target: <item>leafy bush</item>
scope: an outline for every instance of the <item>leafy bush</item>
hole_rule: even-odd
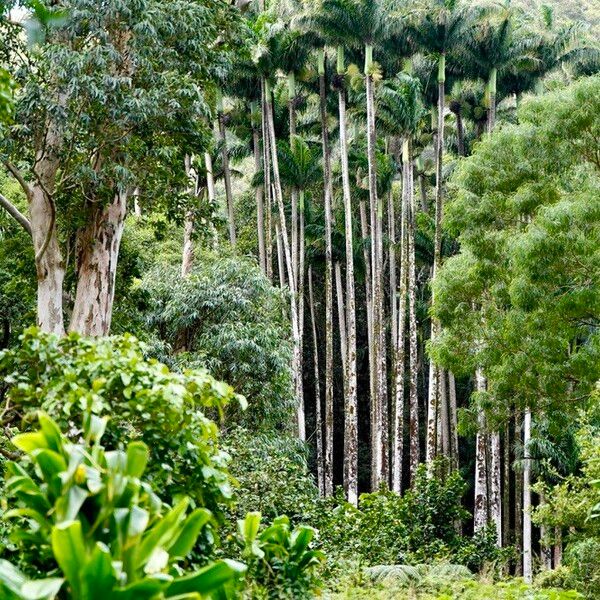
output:
[[[326,559],[324,553],[311,547],[316,531],[313,527],[299,526],[292,530],[289,518],[285,516],[277,517],[270,526],[260,531],[261,513],[256,512],[247,514],[245,519],[238,521],[238,541],[243,550],[243,556],[249,567],[248,579],[252,582],[251,597],[305,599],[312,597],[318,586],[315,569]]]
[[[144,346],[130,335],[98,340],[86,339],[74,334],[61,338],[41,333],[33,328],[25,331],[20,348],[0,353],[0,374],[10,386],[8,396],[12,410],[7,420],[23,429],[27,428],[40,408],[49,414],[72,438],[80,435],[81,416],[88,411],[97,416],[108,416],[111,420],[111,427],[105,439],[108,449],[117,449],[122,442],[132,439],[142,440],[150,449],[152,458],[148,475],[153,484],[171,497],[184,493],[190,496],[196,505],[206,507],[217,514],[233,494],[226,467],[229,456],[217,446],[218,426],[204,412],[208,411],[215,416],[228,404],[236,400],[243,403],[243,398],[235,395],[231,387],[217,381],[201,370],[176,374],[155,360],[146,360],[143,355]]]
[[[273,287],[252,260],[204,253],[197,258],[193,272],[186,278],[181,277],[179,265],[154,267],[141,281],[141,290],[147,299],[142,308],[149,331],[161,341],[156,347],[160,359],[176,367],[205,367],[216,377],[228,382],[251,401],[251,410],[234,416],[239,423],[255,428],[290,430],[295,407],[290,366],[291,360],[290,327],[285,315],[285,300],[282,293]]]
[[[457,472],[443,479],[427,476],[426,467],[421,466],[413,487],[402,496],[387,490],[361,495],[358,509],[345,502],[340,491],[333,499],[325,499],[319,503],[313,521],[322,534],[323,546],[329,555],[343,559],[358,558],[367,565],[396,564],[417,564],[425,561],[446,560],[458,562],[474,569],[499,558],[495,543],[495,534],[488,530],[472,538],[461,536],[459,524],[469,515],[462,507],[461,500],[465,490],[465,483]]]
[[[600,538],[591,537],[568,545],[565,553],[564,562],[565,566],[570,569],[574,579],[576,588],[583,593],[588,598],[600,598]]]
[[[234,487],[234,504],[232,508],[232,522],[244,517],[248,512],[259,510],[267,520],[271,520],[282,514],[287,515],[293,523],[306,522],[312,514],[318,498],[318,491],[306,462],[306,448],[298,439],[285,435],[263,434],[237,427],[222,434],[222,447],[231,457],[230,472],[236,483]]]
[[[57,576],[33,581],[29,580],[7,561],[0,561],[0,589],[3,598],[14,600],[50,599],[58,597],[76,600],[94,600],[102,598],[128,599],[197,598],[228,597],[232,594],[235,582],[245,571],[245,566],[231,561],[219,561],[189,575],[181,575],[181,569],[199,534],[213,516],[207,509],[199,508],[186,515],[190,499],[183,496],[172,509],[163,504],[150,485],[142,480],[150,455],[148,448],[143,442],[132,442],[123,450],[107,451],[100,444],[108,419],[91,414],[87,415],[81,443],[72,443],[63,435],[55,422],[42,413],[39,417],[40,430],[16,435],[13,444],[27,455],[24,464],[9,462],[6,493],[16,505],[4,518],[19,520],[22,526],[13,532],[13,538],[27,546],[29,556],[34,556],[39,566],[49,566]]]

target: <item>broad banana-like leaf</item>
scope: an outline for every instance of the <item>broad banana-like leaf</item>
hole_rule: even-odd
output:
[[[62,455],[55,451],[49,449],[45,449],[35,453],[35,459],[42,473],[44,480],[49,481],[60,473],[67,469],[67,465],[65,460]]]
[[[59,453],[63,450],[62,436],[61,432],[57,424],[47,415],[42,412],[38,414],[39,424],[48,444],[48,448]]]
[[[0,597],[4,600],[51,600],[55,598],[63,584],[65,580],[58,578],[51,578],[35,581],[30,581],[12,564],[4,560],[0,560]]]
[[[316,530],[314,528],[306,526],[300,526],[291,534],[290,551],[293,555],[297,556],[301,555],[305,551],[306,551],[310,543],[316,534]]]
[[[60,497],[56,504],[56,515],[58,523],[73,521],[77,516],[83,504],[88,497],[88,491],[76,485],[73,485],[66,494]]]
[[[191,552],[202,529],[212,518],[212,513],[208,510],[204,508],[200,508],[191,513],[182,525],[181,532],[179,536],[168,549],[170,556],[184,558]]]
[[[112,591],[116,583],[116,575],[113,567],[111,554],[107,546],[99,542],[97,542],[81,573],[82,595],[85,600],[107,600],[112,597]]]
[[[167,589],[172,580],[170,576],[161,574],[152,577],[148,577],[141,581],[129,585],[121,589],[113,590],[110,596],[110,600],[147,600],[158,597],[160,593]]]
[[[78,521],[68,521],[57,525],[53,528],[51,536],[51,544],[53,553],[56,560],[71,588],[73,595],[77,598],[81,598],[81,583],[80,576],[85,565],[86,553],[85,542],[82,534],[81,523]]]
[[[149,451],[147,446],[142,442],[130,442],[127,448],[127,458],[126,471],[129,476],[138,478],[141,477],[145,470],[149,459]]]
[[[167,590],[167,597],[169,598],[183,594],[197,593],[204,597],[209,594],[215,592],[227,584],[232,583],[244,574],[246,570],[246,566],[241,563],[231,560],[226,559],[214,563],[200,570],[196,573],[176,579],[171,584]]]
[[[261,520],[261,512],[249,512],[243,520],[238,520],[238,532],[246,543],[251,543],[257,538]]]
[[[45,449],[49,448],[48,442],[43,432],[38,431],[36,432],[32,432],[20,434],[12,438],[12,443],[20,450],[25,453],[29,454],[36,450]]]
[[[143,567],[150,557],[156,547],[168,547],[173,540],[178,536],[180,531],[178,527],[184,518],[189,502],[189,498],[184,498],[169,512],[149,530],[142,540],[136,554],[135,560],[135,564],[137,568]]]

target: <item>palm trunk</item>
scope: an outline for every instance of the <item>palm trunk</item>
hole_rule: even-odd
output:
[[[459,470],[458,428],[457,407],[456,384],[454,375],[452,372],[448,372],[448,382],[449,386],[448,393],[449,406],[450,428],[451,454],[451,462],[453,470]]]
[[[297,419],[298,433],[300,440],[305,441],[306,437],[304,404],[302,394],[302,374],[300,370],[301,366],[299,324],[297,305],[297,290],[292,267],[291,253],[285,217],[285,213],[276,144],[276,139],[270,95],[270,91],[267,83],[265,95],[267,99],[266,103],[270,144],[272,168],[273,168],[274,192],[279,211],[279,225],[281,229],[281,238],[291,299],[291,313],[293,348],[293,362],[294,386],[297,403]]]
[[[205,162],[206,174],[207,196],[208,201],[211,207],[216,206],[216,194],[212,158],[210,152],[205,152],[204,156]],[[210,225],[213,249],[215,251],[218,243],[218,234],[215,226],[212,222]]]
[[[344,483],[348,502],[357,506],[358,498],[358,418],[357,393],[356,325],[356,314],[353,235],[351,191],[350,185],[348,161],[346,107],[345,90],[341,87],[338,94],[340,151],[345,222],[346,284],[346,314],[347,334],[346,387],[344,411]],[[344,74],[343,48],[338,48],[338,76]]]
[[[524,459],[523,484],[523,577],[527,583],[531,583],[532,579],[532,535],[531,512],[531,464],[529,456],[529,443],[531,436],[531,413],[529,409],[526,409],[524,418],[523,435]]]
[[[444,457],[450,458],[451,454],[450,439],[450,424],[448,400],[447,389],[447,377],[445,369],[440,369],[439,393],[440,401],[440,412],[438,438],[441,442],[439,445],[438,449]]]
[[[465,138],[464,125],[462,115],[462,109],[459,103],[459,105],[454,112],[456,121],[457,145],[458,155],[462,157],[466,156],[465,143]]]
[[[317,453],[316,458],[318,487],[320,496],[323,497],[325,492],[324,480],[323,457],[323,430],[320,387],[318,343],[314,302],[312,268],[310,265],[308,270],[309,292],[309,300],[313,341],[313,358],[315,394],[316,414],[316,445]]]
[[[416,270],[415,247],[416,223],[416,207],[414,199],[414,189],[413,176],[414,168],[410,143],[407,142],[405,160],[407,165],[406,192],[406,203],[408,214],[407,248],[408,252],[408,293],[409,315],[409,448],[410,477],[411,485],[414,483],[420,459],[419,418],[418,385],[418,336],[416,310]]]
[[[408,250],[407,239],[408,227],[407,220],[409,211],[408,202],[409,174],[408,153],[409,153],[408,140],[405,144],[406,151],[402,166],[402,193],[400,227],[400,272],[398,312],[394,367],[394,417],[392,457],[392,490],[398,493],[402,492],[402,467],[404,452],[403,444],[404,440],[404,381],[405,359],[405,334],[408,273]]]
[[[259,263],[261,270],[265,275],[267,274],[266,263],[265,234],[264,196],[264,184],[256,186],[255,194],[257,221],[257,227],[258,249]],[[261,170],[261,157],[260,136],[258,126],[253,120],[252,127],[254,162],[255,174]],[[257,109],[255,102],[252,102],[251,113],[254,120]]]
[[[508,421],[505,425],[503,438],[504,442],[503,471],[502,500],[502,545],[506,547],[511,545],[510,536],[510,496],[511,490],[510,465],[511,461],[510,454],[510,429]]]
[[[441,228],[443,209],[443,183],[442,176],[445,118],[445,53],[439,57],[438,68],[438,91],[436,153],[436,192],[433,278],[435,278],[441,265],[441,252],[442,232]],[[437,445],[437,422],[440,417],[439,405],[440,401],[439,390],[440,372],[436,365],[430,360],[427,424],[426,461],[429,465],[435,457]],[[431,341],[436,341],[440,327],[438,321],[434,318],[431,325]],[[432,304],[436,299],[432,297]]]
[[[347,379],[347,337],[346,314],[346,310],[344,304],[344,295],[341,268],[340,263],[336,261],[334,269],[335,273],[337,303],[338,321],[340,342],[340,346],[344,386],[344,397],[346,397]]]
[[[523,499],[523,477],[521,473],[515,473],[514,500],[514,543],[516,552],[515,575],[520,577],[523,573],[523,509],[522,505]],[[522,445],[522,421],[520,412],[516,411],[514,419],[515,424],[514,431],[514,447],[516,448]]]
[[[489,513],[489,495],[488,491],[489,469],[488,460],[489,438],[486,421],[485,414],[481,408],[478,407],[475,466],[475,486],[474,509],[474,531],[478,532],[484,529],[488,523]],[[484,392],[486,388],[486,383],[485,378],[481,369],[477,369],[476,376],[476,392]]]
[[[490,521],[494,523],[497,535],[497,546],[502,548],[502,498],[501,483],[502,479],[501,468],[501,452],[500,435],[497,431],[490,434]]]
[[[126,214],[127,192],[116,192],[112,203],[105,207],[97,204],[92,205],[86,224],[78,233],[78,277],[75,301],[69,329],[85,335],[94,336],[108,336],[110,329],[114,297],[117,263]]]
[[[326,495],[331,495],[333,491],[333,402],[334,398],[333,391],[333,276],[332,249],[332,199],[331,162],[329,141],[328,120],[326,106],[326,91],[324,50],[320,50],[318,63],[320,102],[320,113],[322,136],[324,184],[325,224],[325,239],[326,243],[325,258],[325,311],[326,331],[325,350],[326,354],[325,363],[325,487]]]
[[[383,299],[382,276],[383,263],[381,234],[382,224],[382,211],[377,192],[376,134],[375,119],[374,80],[371,72],[373,47],[368,44],[365,48],[365,65],[367,120],[367,144],[369,184],[371,243],[372,339],[371,347],[373,355],[372,363],[374,384],[372,388],[373,395],[371,399],[372,407],[371,440],[372,463],[371,484],[374,490],[378,488],[384,478],[384,428],[385,377],[384,358],[382,350],[383,332]]]
[[[548,542],[548,529],[543,523],[540,526],[540,566],[542,570],[550,570],[552,567],[552,550]],[[539,504],[541,508],[545,503],[545,497],[542,491],[539,496]]]
[[[263,159],[264,185],[265,195],[264,202],[266,210],[265,215],[265,254],[266,274],[269,280],[273,282],[272,235],[272,197],[271,178],[270,155],[270,145],[268,127],[268,120],[267,109],[268,103],[266,78],[261,78],[261,103],[263,150]]]
[[[286,276],[285,261],[283,251],[282,241],[281,236],[281,231],[280,220],[276,220],[275,223],[276,249],[277,247],[277,260],[279,280],[280,287],[281,289],[285,288],[286,284]]]
[[[219,133],[222,145],[222,158],[224,179],[228,216],[228,223],[230,243],[234,248],[236,245],[236,234],[233,197],[231,182],[231,175],[229,163],[229,157],[225,123],[223,111],[220,105],[218,113],[218,121]],[[218,104],[221,104],[221,99]]]
[[[181,273],[182,277],[187,277],[192,269],[194,258],[194,242],[193,238],[194,228],[194,210],[190,209],[186,211],[184,219],[184,236],[182,258]],[[185,167],[190,185],[187,191],[188,196],[191,198],[195,196],[196,186],[196,182],[192,183],[192,177],[191,156],[186,154],[185,161]]]
[[[554,537],[553,560],[555,569],[561,566],[562,562],[562,529],[560,526],[556,526],[554,530]]]

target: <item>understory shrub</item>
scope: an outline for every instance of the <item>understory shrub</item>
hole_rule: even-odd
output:
[[[340,559],[358,559],[366,566],[386,564],[415,564],[434,561],[445,561],[458,562],[472,569],[479,569],[483,564],[497,561],[503,558],[497,549],[495,531],[488,529],[473,537],[461,536],[461,523],[469,515],[460,504],[466,485],[460,474],[455,473],[442,477],[429,477],[423,464],[419,470],[413,487],[402,496],[388,490],[361,495],[358,508],[346,503],[340,490],[333,498],[323,500],[319,503],[312,521],[321,533],[322,544],[328,555]]]
[[[104,598],[119,600],[157,600],[169,598],[232,598],[246,569],[243,564],[225,560],[212,563],[197,571],[185,574],[186,560],[196,543],[196,539],[213,517],[205,507],[189,511],[190,499],[183,495],[172,508],[163,503],[150,484],[142,479],[150,457],[148,447],[141,441],[130,442],[125,449],[108,451],[100,444],[109,418],[89,414],[85,416],[80,442],[73,443],[63,435],[55,422],[41,412],[38,430],[17,435],[12,441],[25,455],[22,460],[8,462],[5,491],[12,508],[3,517],[15,521],[11,537],[21,548],[21,562],[29,571],[48,572],[51,576],[31,579],[6,560],[0,560],[0,596],[9,600],[51,600],[55,598],[74,600],[98,600]]]
[[[291,433],[295,404],[290,366],[291,362],[290,325],[286,315],[287,301],[282,291],[275,289],[251,259],[204,252],[197,256],[192,272],[182,279],[179,264],[156,266],[142,278],[139,291],[145,299],[140,308],[143,313],[150,336],[160,341],[154,348],[158,358],[174,368],[206,368],[218,379],[228,382],[251,403],[251,410],[228,415],[228,422],[234,421],[254,429],[287,431]]]
[[[218,445],[218,426],[209,416],[217,417],[230,402],[245,403],[243,397],[236,395],[230,386],[217,381],[202,369],[175,374],[160,362],[144,359],[144,345],[129,335],[95,340],[73,334],[60,338],[31,329],[24,331],[20,347],[0,353],[0,375],[10,387],[7,393],[10,408],[4,422],[23,430],[28,429],[40,408],[48,413],[71,438],[78,439],[83,414],[89,411],[96,416],[108,416],[112,424],[104,439],[107,449],[115,449],[130,440],[141,440],[150,448],[151,458],[148,478],[169,497],[175,497],[179,494],[189,495],[196,506],[204,506],[217,515],[232,496],[231,482],[227,470],[228,456]]]

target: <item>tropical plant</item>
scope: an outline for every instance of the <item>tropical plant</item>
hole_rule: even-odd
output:
[[[14,507],[3,516],[19,523],[13,532],[13,539],[27,544],[27,550],[41,568],[57,572],[57,576],[40,580],[29,580],[7,561],[0,561],[0,588],[5,598],[17,600],[64,598],[75,600],[90,600],[109,597],[117,599],[202,598],[231,598],[235,584],[245,571],[244,565],[231,561],[219,561],[185,576],[178,569],[192,550],[201,531],[213,517],[207,509],[199,508],[187,514],[191,499],[183,497],[171,508],[164,504],[143,477],[151,454],[144,442],[131,442],[125,449],[108,451],[100,444],[109,418],[89,413],[85,414],[81,442],[73,443],[62,434],[57,424],[42,412],[38,416],[40,429],[13,437],[13,444],[27,456],[25,463],[9,462],[7,468],[6,492]]]
[[[248,513],[244,520],[238,520],[238,539],[243,551],[242,555],[248,564],[248,575],[258,588],[257,593],[262,588],[266,591],[265,598],[312,598],[318,587],[318,580],[316,576],[316,569],[325,559],[324,552],[312,548],[312,543],[317,532],[314,528],[306,526],[291,527],[289,518],[285,516],[277,517],[272,524],[260,531],[261,516],[259,512]]]

